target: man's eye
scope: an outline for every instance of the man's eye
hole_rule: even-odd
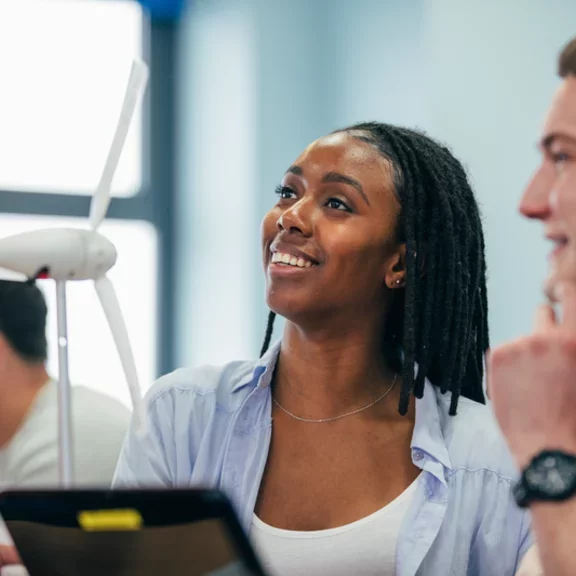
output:
[[[570,160],[570,156],[565,153],[553,153],[552,157],[554,164],[558,166],[562,166]]]

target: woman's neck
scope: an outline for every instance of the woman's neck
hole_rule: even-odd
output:
[[[307,418],[322,418],[340,414],[366,405],[380,396],[391,386],[395,372],[385,364],[380,331],[373,328],[344,330],[305,331],[288,321],[285,327],[277,370],[275,376],[275,397],[283,406],[290,407],[300,415]],[[398,394],[400,387],[400,375],[398,375],[395,387],[385,400],[396,411]]]

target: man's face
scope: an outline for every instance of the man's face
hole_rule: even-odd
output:
[[[564,81],[557,92],[545,123],[541,145],[543,159],[540,166],[523,195],[519,209],[524,216],[540,219],[544,223],[546,237],[554,243],[550,257],[550,270],[545,285],[546,294],[554,301],[553,288],[559,281],[570,281],[576,283],[576,76],[569,76]]]

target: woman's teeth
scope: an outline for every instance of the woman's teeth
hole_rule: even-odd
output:
[[[278,252],[272,254],[271,263],[283,264],[303,268],[308,268],[312,266],[312,262],[303,258],[294,256],[292,255]]]

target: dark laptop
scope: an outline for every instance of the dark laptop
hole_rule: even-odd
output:
[[[0,513],[27,569],[32,576],[266,576],[229,502],[219,491],[195,489],[182,490],[134,490],[8,491],[0,494]]]

